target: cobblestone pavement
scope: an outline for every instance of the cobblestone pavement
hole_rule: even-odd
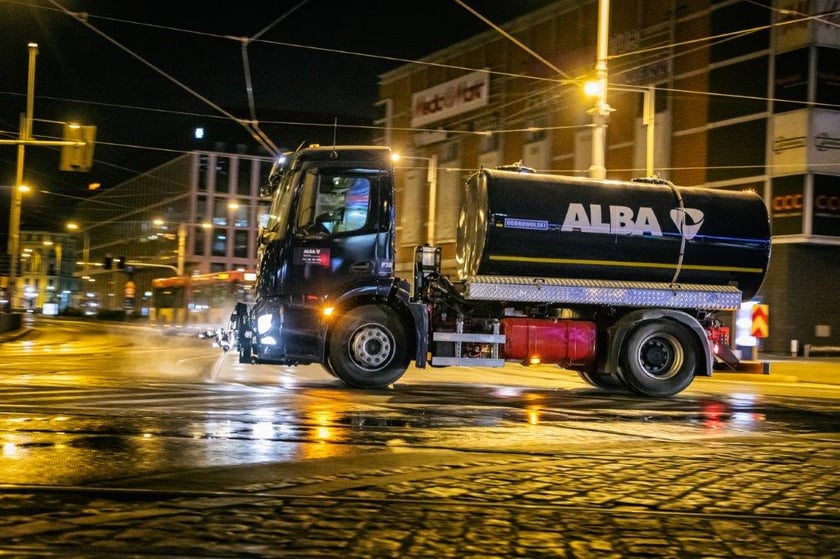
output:
[[[437,452],[417,452],[405,447],[384,453],[287,465],[275,464],[196,471],[148,479],[125,480],[111,487],[64,488],[0,487],[0,555],[82,557],[124,556],[199,557],[447,557],[470,558],[736,557],[765,558],[840,557],[840,489],[836,472],[840,447],[831,437],[814,436],[785,443],[748,441],[658,444],[655,451],[640,444],[575,449],[551,455]]]

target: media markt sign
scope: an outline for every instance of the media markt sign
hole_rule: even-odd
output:
[[[411,106],[412,115],[411,126],[418,127],[482,107],[487,105],[489,100],[489,73],[485,69],[470,73],[419,92],[412,95]]]

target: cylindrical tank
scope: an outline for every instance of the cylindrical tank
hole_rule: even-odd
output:
[[[482,169],[466,181],[459,223],[456,253],[460,280],[477,275],[528,276],[727,285],[736,285],[747,300],[760,288],[768,268],[770,252],[770,228],[767,208],[756,192],[675,186],[669,183],[602,180],[511,171]]]

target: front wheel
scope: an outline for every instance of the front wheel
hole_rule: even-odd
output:
[[[700,359],[701,351],[700,344],[693,332],[681,324],[670,320],[655,320],[643,324],[634,329],[625,340],[621,352],[621,376],[630,389],[645,396],[662,397],[674,395],[686,388],[692,381]]]
[[[380,388],[390,385],[403,375],[410,362],[407,333],[405,325],[394,311],[387,307],[379,305],[365,305],[351,310],[339,318],[339,322],[330,336],[328,363],[336,376],[350,386],[365,388]]]

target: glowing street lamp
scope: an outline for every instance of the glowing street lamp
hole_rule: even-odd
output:
[[[615,91],[644,93],[644,105],[642,122],[646,129],[646,177],[654,177],[654,150],[655,130],[654,126],[655,122],[655,88],[652,86],[644,87],[640,87],[628,85],[606,85],[607,89]],[[585,94],[590,97],[605,98],[602,94],[602,89],[604,85],[600,80],[592,80],[584,83],[583,89]]]
[[[178,276],[183,276],[185,269],[186,242],[187,236],[187,223],[179,222],[177,232],[177,261],[176,272]],[[163,218],[156,218],[151,222],[158,227],[165,227],[167,223]],[[197,224],[206,229],[210,229],[213,225],[206,223]]]
[[[90,242],[89,235],[86,229],[83,229],[77,222],[67,222],[66,227],[69,231],[81,233],[83,242],[82,259],[81,266],[82,264],[82,271],[86,270],[88,265],[89,259]]]

